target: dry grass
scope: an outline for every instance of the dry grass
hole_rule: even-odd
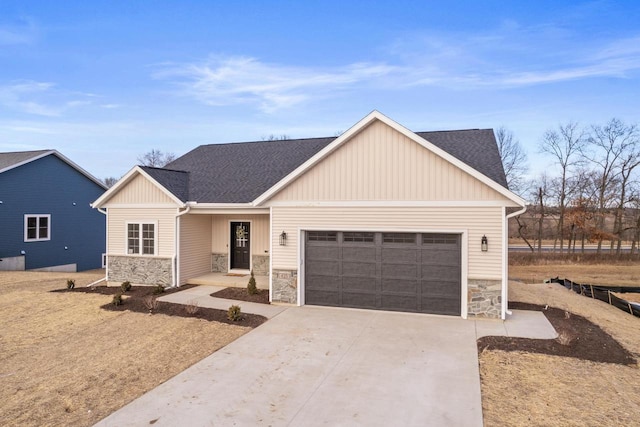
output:
[[[485,351],[480,356],[480,367],[482,382],[483,413],[486,426],[577,426],[592,425],[605,426],[636,425],[640,407],[639,367],[597,363],[574,359],[537,354]],[[600,326],[636,356],[640,358],[640,318],[634,317],[605,303],[578,295],[557,284],[527,284],[511,282],[509,300],[554,306],[583,316]]]
[[[43,426],[91,425],[122,406],[247,332],[249,328],[196,319],[100,310],[99,306],[109,302],[110,296],[79,293],[50,293],[49,290],[65,288],[67,278],[75,278],[77,288],[100,278],[102,271],[86,273],[66,273],[0,272],[0,372],[0,426]]]
[[[570,280],[581,284],[604,285],[631,286],[640,286],[640,262],[637,261],[619,265],[601,264],[577,264],[551,263],[543,265],[509,265],[509,278],[529,283],[540,283],[547,279],[554,277],[566,278]]]

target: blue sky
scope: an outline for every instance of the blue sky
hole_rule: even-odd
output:
[[[1,1],[0,6],[0,152],[55,148],[97,177],[120,176],[136,164],[136,157],[154,148],[181,155],[201,144],[258,140],[272,134],[299,137],[334,136],[376,109],[414,131],[508,127],[528,151],[533,175],[546,166],[536,147],[544,131],[571,120],[584,124],[601,124],[614,117],[633,123],[640,121],[640,6],[636,2],[480,1],[475,2],[385,1],[62,1]]]

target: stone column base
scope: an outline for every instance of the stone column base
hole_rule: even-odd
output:
[[[468,279],[468,302],[467,313],[469,317],[501,318],[502,288],[502,284],[501,280]]]
[[[274,269],[272,272],[272,302],[280,302],[293,304],[297,304],[297,288],[298,284],[297,275],[297,270],[279,270]]]

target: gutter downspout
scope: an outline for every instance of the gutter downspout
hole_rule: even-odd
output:
[[[187,202],[185,210],[176,214],[175,219],[176,223],[175,224],[176,235],[175,240],[174,254],[172,262],[173,283],[173,287],[179,287],[179,279],[176,273],[179,273],[179,269],[177,265],[178,260],[178,256],[180,249],[180,222],[179,218],[184,215],[190,212],[192,205],[198,202]]]
[[[503,282],[504,285],[502,289],[502,320],[505,320],[507,314],[511,315],[512,313],[508,308],[508,276],[507,272],[508,268],[508,220],[513,217],[514,217],[523,213],[527,210],[526,206],[523,206],[522,209],[507,215],[505,215],[504,225],[503,242],[503,255],[502,260],[503,266],[502,270]]]
[[[107,211],[103,209],[99,208],[94,208],[99,212],[105,215],[105,257],[107,257],[105,264],[105,277],[90,284],[86,287],[90,287],[104,281],[108,284],[108,274],[109,270],[108,257],[108,218]],[[90,205],[92,208],[94,206]]]

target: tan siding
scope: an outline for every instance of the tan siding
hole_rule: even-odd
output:
[[[173,257],[175,250],[175,216],[177,213],[177,208],[108,208],[108,248],[109,254],[118,255],[126,255],[126,222],[157,222],[158,226],[157,235],[158,250],[156,255],[164,257]]]
[[[382,122],[376,121],[367,127],[274,196],[273,201],[304,201],[399,200],[444,201],[499,200],[512,205],[504,196],[452,164],[444,160]]]
[[[106,206],[117,204],[175,204],[175,202],[156,186],[146,178],[141,175],[138,175],[128,183],[107,201]]]
[[[269,215],[212,215],[211,242],[211,252],[218,253],[228,253],[229,236],[230,228],[229,221],[251,221],[251,244],[250,242],[252,255],[268,255],[269,245]]]
[[[272,239],[274,251],[272,259],[274,269],[297,269],[298,230],[312,228],[343,230],[369,230],[374,231],[397,230],[438,232],[439,231],[468,231],[468,277],[482,279],[501,279],[501,249],[502,211],[501,207],[461,208],[406,207],[402,208],[383,207],[369,208],[319,207],[274,207],[272,211],[273,219],[273,230]],[[489,252],[481,252],[480,242],[483,235],[487,236],[489,243]],[[279,235],[284,229],[288,236],[287,246],[278,246]]]
[[[180,218],[180,284],[184,284],[190,279],[211,272],[211,229],[212,223],[211,218],[207,215],[185,215]]]

